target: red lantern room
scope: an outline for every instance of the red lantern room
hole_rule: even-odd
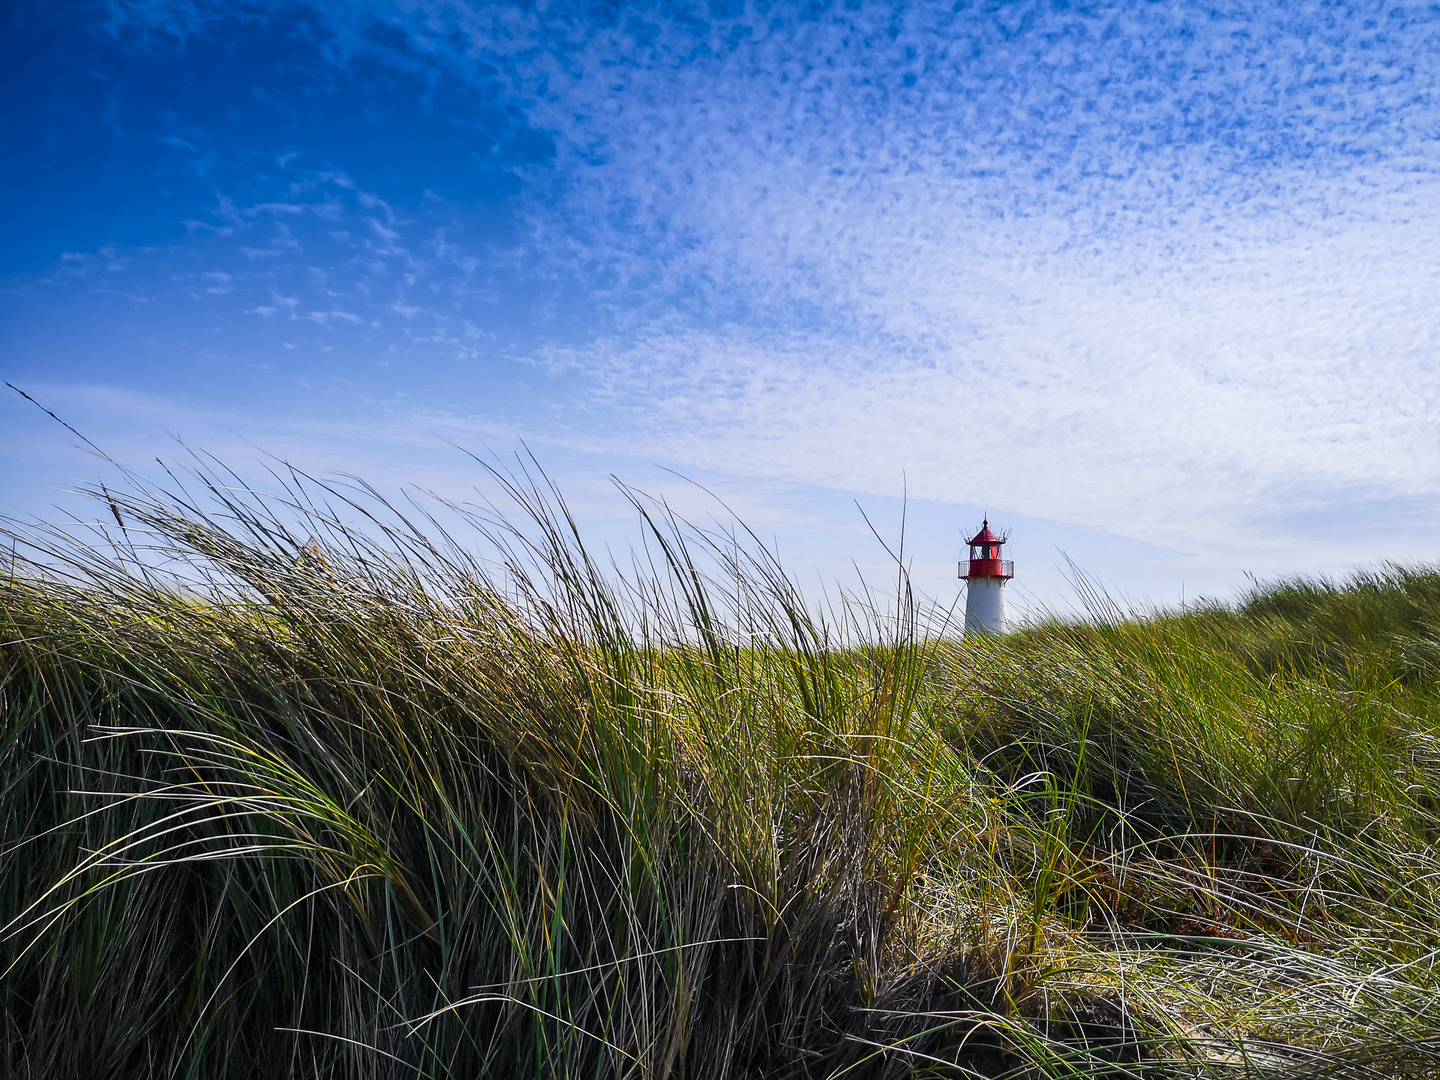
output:
[[[1008,580],[1014,576],[1014,561],[1001,559],[1001,549],[1006,541],[1005,537],[998,536],[989,529],[988,518],[983,522],[981,531],[968,541],[970,552],[968,573],[962,573],[961,577],[967,581],[983,578],[996,578]]]

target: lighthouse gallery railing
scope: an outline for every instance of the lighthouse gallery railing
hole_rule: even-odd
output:
[[[1014,562],[1010,560],[968,560],[959,562],[959,577],[964,578],[970,577],[973,564],[977,563],[986,569],[974,576],[1010,578],[1014,576]]]

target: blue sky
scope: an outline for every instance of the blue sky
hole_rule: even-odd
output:
[[[1061,550],[1124,596],[1165,604],[1242,589],[1247,577],[1440,559],[1440,10],[1414,4],[952,3],[473,4],[450,2],[18,2],[0,36],[0,371],[127,463],[176,456],[176,437],[242,466],[268,451],[310,468],[461,495],[479,478],[451,443],[506,454],[526,443],[558,479],[598,538],[620,539],[624,510],[604,479],[613,472],[701,517],[719,511],[675,473],[706,484],[813,580],[884,564],[855,504],[893,533],[907,492],[909,547],[922,588],[952,599],[960,537],[985,512],[1012,531],[1019,600],[1035,609],[1067,605]],[[0,399],[0,509],[43,517],[102,469],[22,399]]]

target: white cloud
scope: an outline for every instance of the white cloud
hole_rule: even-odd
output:
[[[595,349],[551,350],[550,361],[592,379],[600,396],[632,417],[629,451],[674,462],[890,494],[904,469],[915,492],[1109,529],[1234,565],[1255,558],[1314,557],[1326,543],[1301,518],[1353,504],[1440,495],[1440,382],[1434,353],[1440,334],[1440,185],[1428,133],[1438,125],[1416,100],[1434,81],[1434,56],[1351,25],[1309,25],[1303,12],[1221,21],[1182,7],[1119,8],[1027,33],[1019,5],[1012,39],[984,25],[985,49],[947,38],[908,12],[892,44],[877,35],[858,49],[844,27],[787,28],[732,53],[687,64],[637,60],[620,30],[579,57],[539,114],[569,135],[568,215],[536,213],[538,246],[572,262],[594,261],[642,303]]]
[[[338,320],[347,322],[353,325],[363,324],[363,319],[353,313],[334,309],[327,311],[312,311],[306,314],[305,318],[322,325]]]
[[[342,173],[312,176],[302,193],[325,211],[339,255],[311,284],[344,291],[345,307],[421,319],[435,353],[484,361],[470,325],[485,287],[468,277],[489,272],[563,283],[608,311],[594,346],[538,350],[600,404],[529,433],[613,447],[644,459],[891,495],[905,473],[915,493],[1116,531],[1224,565],[1318,561],[1341,551],[1324,520],[1355,504],[1392,509],[1424,533],[1440,490],[1437,292],[1440,288],[1440,62],[1433,13],[1409,3],[1349,10],[1295,3],[1226,8],[1188,3],[875,7],[798,22],[790,9],[685,24],[629,12],[609,28],[538,10],[416,0],[331,11],[337,57],[368,49],[362,33],[375,18],[404,30],[421,61],[507,83],[513,106],[556,137],[555,161],[516,168],[527,232],[511,247],[475,242],[427,217],[424,262],[403,245],[416,228]],[[251,234],[263,224],[294,247],[303,219],[288,203],[238,209],[224,201],[216,218]],[[137,8],[181,33],[199,32],[203,19]],[[537,336],[562,323],[559,304],[535,303]],[[336,298],[279,299],[326,321]],[[241,248],[266,267],[280,246]]]
[[[1286,533],[1284,512],[1323,503],[1440,492],[1440,368],[1434,361],[1440,318],[1428,299],[1440,292],[1440,218],[1412,219],[1408,226],[1351,224],[1328,235],[1305,233],[1213,259],[1160,260],[1137,276],[1127,253],[1019,259],[1014,228],[1002,247],[975,243],[983,234],[914,238],[905,250],[885,251],[882,229],[859,207],[852,219],[856,238],[875,229],[867,261],[820,246],[814,262],[819,279],[855,268],[863,317],[841,331],[657,330],[585,350],[553,351],[550,361],[583,372],[635,420],[632,454],[885,495],[896,491],[903,470],[920,497],[978,503],[1122,532],[1161,546],[1243,560],[1262,550],[1275,557],[1305,540]],[[937,204],[930,198],[913,204],[917,217]]]

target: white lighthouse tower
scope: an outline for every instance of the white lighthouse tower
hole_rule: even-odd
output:
[[[1001,560],[1001,549],[1008,537],[997,536],[989,529],[988,518],[983,522],[981,531],[969,540],[969,560],[960,564],[960,577],[967,582],[965,634],[979,633],[998,634],[1006,632],[1007,622],[1004,587],[1014,575],[1013,561]]]

